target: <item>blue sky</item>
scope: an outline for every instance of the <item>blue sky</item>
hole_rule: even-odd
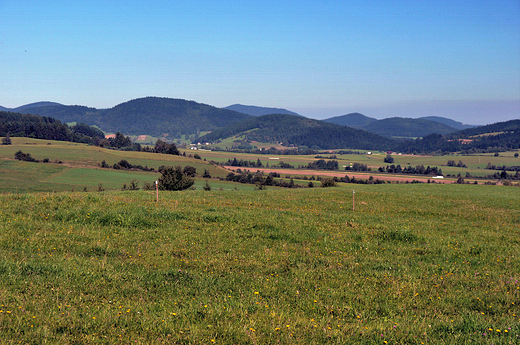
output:
[[[283,107],[312,118],[324,118],[355,112],[378,118],[394,116],[413,117],[432,115],[445,116],[468,123],[483,124],[520,117],[520,1],[319,1],[132,1],[49,1],[0,0],[0,106],[13,107],[37,101],[47,101],[107,108],[132,99],[147,96],[181,98],[222,107],[236,103],[270,107]]]

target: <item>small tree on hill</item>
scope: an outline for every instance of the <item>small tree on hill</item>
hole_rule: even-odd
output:
[[[389,154],[384,158],[384,162],[386,163],[390,163],[390,164],[394,163],[394,158]]]
[[[180,190],[184,190],[190,188],[194,183],[194,179],[184,174],[180,166],[174,167],[165,167],[162,171],[162,176],[158,179],[159,185],[159,189],[164,190],[176,191]]]
[[[159,139],[156,142],[153,152],[158,153],[175,155],[179,155],[180,153],[177,148],[175,144],[169,144]]]
[[[195,177],[196,173],[196,168],[195,168],[191,166],[185,166],[183,170],[183,174],[190,177]]]

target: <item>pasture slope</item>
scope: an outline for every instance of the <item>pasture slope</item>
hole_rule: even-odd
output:
[[[110,167],[123,159],[134,165],[152,167],[157,170],[161,166],[189,165],[195,167],[199,176],[203,176],[204,170],[208,170],[211,176],[215,178],[226,176],[228,172],[222,168],[204,161],[187,157],[141,152],[111,150],[83,144],[16,137],[12,139],[14,145],[0,146],[0,194],[9,192],[18,193],[28,192],[79,191],[83,190],[92,191],[98,190],[100,183],[104,189],[116,190],[135,179],[141,188],[144,182],[153,182],[161,175],[157,172],[107,169],[99,167],[103,159]],[[32,157],[40,161],[48,159],[50,163],[35,163],[14,160],[14,153],[20,150],[25,153],[30,153]],[[226,189],[232,189],[236,186],[219,181],[214,181],[211,186]],[[199,178],[196,182],[196,187],[201,189],[205,183],[205,179]],[[243,186],[244,189],[254,189],[250,186]]]
[[[6,344],[273,344],[514,344],[520,341],[520,200],[516,187],[470,185],[355,185],[356,209],[352,212],[352,187],[250,191],[206,191],[163,192],[157,204],[153,192],[42,193],[0,194],[0,342]]]

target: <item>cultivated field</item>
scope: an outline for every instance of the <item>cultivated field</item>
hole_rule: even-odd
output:
[[[348,344],[512,344],[520,342],[520,210],[519,188],[498,186],[448,185],[421,184],[417,185],[355,185],[355,212],[352,208],[352,188],[283,189],[262,191],[209,191],[162,192],[157,204],[153,192],[52,193],[0,194],[0,342],[8,344],[82,344],[86,343],[159,344]]]
[[[83,144],[15,137],[12,145],[0,146],[0,193],[12,192],[16,193],[50,191],[98,191],[100,183],[105,190],[118,190],[135,179],[140,187],[146,182],[154,182],[160,175],[153,172],[102,169],[100,166],[103,159],[110,167],[123,159],[134,165],[141,165],[157,169],[161,166],[189,165],[196,168],[198,176],[195,183],[196,189],[203,189],[207,181],[201,177],[207,169],[212,177],[209,181],[210,187],[226,190],[253,190],[255,186],[218,180],[225,178],[229,170],[208,162],[224,163],[231,159],[254,161],[260,160],[264,166],[261,170],[265,172],[274,171],[282,174],[282,178],[293,177],[296,184],[307,185],[308,181],[297,181],[305,176],[342,177],[346,175],[367,180],[372,176],[377,179],[391,181],[423,181],[432,180],[432,176],[404,174],[383,174],[376,172],[379,167],[389,165],[383,161],[387,153],[335,155],[340,169],[336,171],[297,169],[324,157],[330,157],[332,153],[324,153],[320,155],[260,155],[241,153],[183,150],[187,157],[148,153],[111,150]],[[492,154],[485,154],[470,156],[455,155],[443,156],[416,156],[394,155],[395,164],[404,167],[421,165],[441,168],[444,174],[450,174],[454,177],[444,179],[445,184],[456,182],[458,173],[464,178],[468,172],[472,176],[484,176],[493,174],[497,171],[485,169],[488,163],[498,166],[506,165],[511,166],[520,165],[520,158],[514,158],[514,152],[508,152],[496,157]],[[14,160],[14,153],[20,150],[41,161],[47,158],[50,163],[33,163]],[[373,170],[369,172],[345,171],[345,167],[355,163],[365,164]],[[467,168],[445,166],[449,160],[466,164]],[[297,168],[287,170],[277,167],[282,161]],[[202,159],[189,158],[195,154],[199,155]],[[257,168],[240,168],[256,172]],[[474,182],[473,178],[466,178],[466,182]],[[477,183],[485,183],[480,178]]]

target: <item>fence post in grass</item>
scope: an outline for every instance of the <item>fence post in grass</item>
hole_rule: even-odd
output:
[[[156,202],[160,201],[159,200],[159,195],[158,186],[158,182],[156,179],[155,183],[156,187]]]
[[[353,213],[355,210],[355,190],[353,190],[353,197],[352,201],[353,199],[353,205],[352,203],[353,209]]]

